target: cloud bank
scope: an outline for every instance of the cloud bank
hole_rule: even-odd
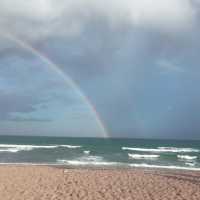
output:
[[[29,1],[23,0],[16,1],[8,0],[2,0],[0,3],[0,29],[4,34],[9,33],[28,40],[35,41],[44,39],[48,37],[74,36],[81,34],[86,24],[95,18],[100,18],[106,21],[112,27],[116,29],[127,25],[135,27],[155,29],[159,31],[172,32],[190,29],[195,23],[197,12],[196,6],[194,6],[194,1],[188,0],[140,0],[111,0],[107,1],[103,0],[80,0],[74,1],[70,0],[66,1],[62,0],[57,1],[55,0],[42,0],[38,1],[30,0]]]

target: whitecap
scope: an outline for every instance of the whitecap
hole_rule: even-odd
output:
[[[13,153],[21,151],[30,151],[34,149],[52,149],[61,147],[66,148],[74,149],[79,148],[81,148],[81,146],[69,145],[27,145],[11,144],[0,144],[0,152],[13,152]]]
[[[86,150],[88,151],[84,150],[86,151],[83,151],[83,153],[88,155],[89,153],[90,155],[90,151]]]
[[[144,155],[140,154],[132,154],[128,153],[128,156],[132,159],[156,159],[160,157],[160,155],[146,155],[142,154]]]
[[[62,163],[66,165],[82,166],[92,166],[90,165],[99,166],[114,166],[119,165],[121,164],[117,162],[113,162],[99,161],[89,161],[73,160],[68,160],[58,159],[57,161],[58,163]]]
[[[142,148],[126,147],[122,147],[122,150],[136,151],[143,152],[159,152],[157,153],[162,152],[160,153],[165,152],[171,152],[175,153],[182,152],[199,152],[199,150],[198,149],[188,148],[182,148],[170,147],[166,147],[150,148]]]
[[[200,168],[190,167],[186,167],[171,165],[165,165],[167,166],[161,165],[152,165],[144,163],[140,164],[129,164],[130,167],[143,168],[151,168],[166,169],[181,170],[189,170],[196,171],[200,171]]]
[[[195,166],[195,163],[193,162],[187,162],[184,164],[192,167]]]
[[[18,149],[13,148],[10,148],[6,149],[0,149],[0,152],[8,152],[15,153],[19,151]]]
[[[73,149],[80,148],[83,146],[75,145],[57,145],[57,147],[64,147]]]
[[[181,152],[199,152],[199,149],[191,148],[184,148],[170,147],[159,147],[157,148],[163,151],[170,152],[178,152],[176,153]]]
[[[58,163],[62,163],[68,165],[95,165],[101,166],[106,165],[116,165],[120,163],[116,162],[109,162],[104,160],[103,157],[99,156],[82,156],[84,157],[80,157],[74,160],[61,159],[57,159],[57,160]]]
[[[197,156],[181,155],[177,155],[177,156],[179,159],[188,160],[192,160],[197,159]]]

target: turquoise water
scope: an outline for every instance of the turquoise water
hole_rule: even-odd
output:
[[[113,167],[137,167],[160,168],[183,169],[200,170],[200,141],[187,141],[165,140],[130,139],[111,139],[89,138],[69,138],[47,137],[35,137],[9,136],[0,136],[0,164],[11,163],[18,163],[25,164],[23,163],[38,164],[49,164],[64,165],[72,167],[76,166]]]

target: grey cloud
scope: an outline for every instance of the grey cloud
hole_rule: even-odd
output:
[[[17,122],[51,122],[54,120],[42,118],[28,117],[23,117],[15,116],[11,116],[6,120]]]
[[[147,27],[160,30],[166,32],[172,33],[180,30],[181,31],[190,28],[191,24],[195,23],[196,12],[194,7],[190,0],[156,0],[152,1],[138,0],[127,0],[123,1],[109,0],[110,1],[98,0],[93,1],[91,0],[65,1],[47,0],[38,2],[33,0],[28,1],[22,0],[17,1],[5,0],[0,1],[0,15],[1,19],[0,23],[1,27],[1,35],[5,35],[9,33],[28,40],[33,41],[44,39],[47,37],[64,36],[73,36],[81,33],[87,21],[96,16],[98,16],[107,20],[112,28],[119,27],[124,24],[128,24],[131,26]]]
[[[42,104],[46,101],[38,98],[34,98],[34,96],[21,95],[17,94],[5,94],[5,93],[1,91],[0,98],[0,120],[14,120],[18,119],[14,117],[15,114],[20,113],[27,113],[25,114],[31,113],[37,110],[37,106]]]

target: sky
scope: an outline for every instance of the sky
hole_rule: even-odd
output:
[[[96,137],[108,136],[113,137],[153,138],[200,139],[200,92],[199,88],[200,82],[200,42],[199,38],[200,32],[200,0],[84,0],[28,0],[0,0],[0,135],[28,135]]]

